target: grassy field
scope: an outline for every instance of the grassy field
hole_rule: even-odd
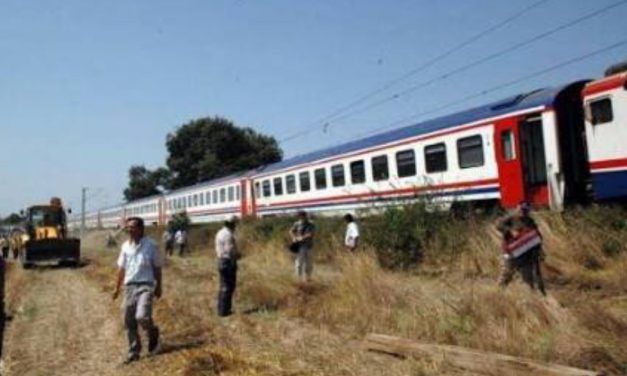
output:
[[[364,351],[360,343],[369,332],[395,335],[427,343],[451,344],[617,374],[627,374],[627,214],[623,209],[594,207],[565,213],[535,212],[545,240],[546,259],[544,271],[549,297],[532,292],[517,279],[505,291],[496,287],[500,261],[498,236],[492,216],[457,218],[450,214],[407,220],[406,213],[396,213],[393,219],[383,217],[363,219],[362,227],[364,242],[359,252],[350,255],[341,247],[344,225],[337,219],[316,219],[317,231],[314,277],[310,284],[299,284],[294,276],[292,257],[285,248],[290,220],[274,219],[242,223],[237,233],[243,251],[234,303],[236,315],[220,320],[215,314],[217,279],[213,254],[213,235],[218,227],[195,227],[190,231],[191,255],[169,258],[164,269],[164,296],[156,305],[155,315],[164,337],[164,354],[141,366],[141,374],[204,375],[411,375],[468,374],[446,363],[422,359],[400,359]],[[91,233],[85,252],[90,264],[82,270],[103,291],[112,291],[118,249],[105,249],[103,232]],[[417,243],[418,263],[386,264],[384,258],[398,256],[399,249],[381,250],[381,244],[407,244],[393,231],[410,231],[410,240]],[[118,315],[117,303],[110,303],[111,315]],[[123,372],[134,373],[133,366]],[[158,239],[156,228],[150,231]],[[9,294],[9,301],[19,298]]]

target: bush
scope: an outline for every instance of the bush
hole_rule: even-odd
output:
[[[189,218],[185,210],[180,212],[173,215],[171,220],[167,223],[168,230],[173,233],[179,230],[183,230],[187,231],[191,223]]]
[[[602,247],[602,251],[605,256],[610,257],[617,257],[622,251],[622,245],[618,240],[614,239],[608,239],[603,242]]]
[[[364,241],[375,248],[378,260],[381,266],[388,269],[397,269],[406,270],[416,265],[421,261],[426,244],[431,241],[445,222],[450,219],[450,213],[446,212],[428,210],[426,203],[421,202],[409,205],[389,208],[381,215],[372,217],[363,227]]]

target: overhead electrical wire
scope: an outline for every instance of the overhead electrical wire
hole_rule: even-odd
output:
[[[335,118],[333,121],[337,123],[348,118],[380,106],[394,100],[414,92],[419,89],[429,86],[436,82],[448,79],[453,76],[512,52],[548,37],[549,36],[600,15],[619,6],[627,4],[627,0],[621,0],[570,21],[518,43],[474,61],[470,63],[454,69],[436,77],[422,82],[363,107]],[[319,128],[309,128],[280,140],[279,143],[284,143],[313,132]],[[328,123],[324,125],[328,128]]]
[[[306,129],[318,125],[323,124],[364,102],[376,95],[386,90],[420,72],[431,66],[435,63],[447,57],[496,30],[512,22],[526,13],[535,8],[551,0],[540,0],[526,7],[496,24],[472,36],[415,68],[412,69],[402,75],[391,80],[342,107],[308,125]],[[292,136],[289,136],[285,139],[288,139]]]
[[[478,92],[430,109],[403,118],[395,121],[383,127],[358,135],[347,141],[343,141],[342,143],[353,141],[362,138],[374,135],[408,122],[419,117],[427,115],[464,103],[468,101],[517,84],[542,75],[596,56],[627,45],[627,38],[613,44],[559,63],[552,66],[520,77]]]

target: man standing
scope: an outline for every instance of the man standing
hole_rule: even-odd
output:
[[[349,252],[354,252],[358,245],[360,233],[359,232],[359,228],[352,215],[347,213],[344,217],[347,224],[346,232],[345,237],[345,246]]]
[[[162,236],[162,240],[164,244],[165,250],[165,255],[168,256],[172,256],[173,252],[173,248],[174,238],[172,234],[171,229],[167,226]]]
[[[5,326],[6,317],[5,308],[5,285],[6,263],[4,255],[0,260],[0,372],[2,372],[3,364],[2,356],[3,348],[3,342]]]
[[[503,261],[501,275],[499,281],[499,285],[503,288],[509,284],[518,270],[521,274],[523,281],[533,289],[538,288],[543,295],[546,295],[545,287],[541,273],[540,263],[542,258],[542,238],[537,225],[530,215],[530,205],[525,202],[520,204],[515,213],[509,215],[501,220],[497,228],[503,236]]]
[[[217,312],[219,316],[224,317],[232,314],[232,297],[236,287],[237,263],[239,256],[239,252],[234,234],[238,219],[235,215],[224,222],[223,228],[216,233],[215,242],[215,248],[217,259],[217,266],[220,278],[220,283],[217,301]]]
[[[298,244],[298,250],[295,261],[295,268],[297,277],[302,281],[310,281],[313,268],[313,257],[312,253],[313,243],[313,237],[315,229],[314,225],[308,218],[307,212],[300,210],[297,214],[298,220],[293,225],[290,230],[290,234],[293,242]]]
[[[175,241],[179,249],[179,256],[182,257],[186,250],[187,246],[187,234],[185,230],[183,229],[179,229],[175,234]]]
[[[113,296],[114,301],[118,296],[123,283],[124,287],[124,299],[123,306],[124,322],[129,343],[129,353],[124,363],[128,363],[139,360],[142,346],[138,330],[139,325],[146,331],[148,338],[148,351],[150,355],[156,355],[160,349],[159,329],[152,320],[152,314],[153,296],[159,298],[162,293],[162,261],[157,247],[154,241],[144,235],[144,223],[142,218],[132,217],[127,220],[127,229],[129,233],[129,238],[122,246],[118,261],[118,272],[115,289]]]

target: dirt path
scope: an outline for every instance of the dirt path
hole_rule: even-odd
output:
[[[19,278],[28,281],[28,287],[20,297],[17,306],[13,307],[14,317],[7,329],[5,337],[5,375],[108,375],[118,374],[121,357],[125,344],[118,317],[114,317],[111,311],[108,295],[102,292],[91,282],[87,279],[82,269],[58,268],[47,267],[30,270],[13,269],[13,273],[25,273]]]

